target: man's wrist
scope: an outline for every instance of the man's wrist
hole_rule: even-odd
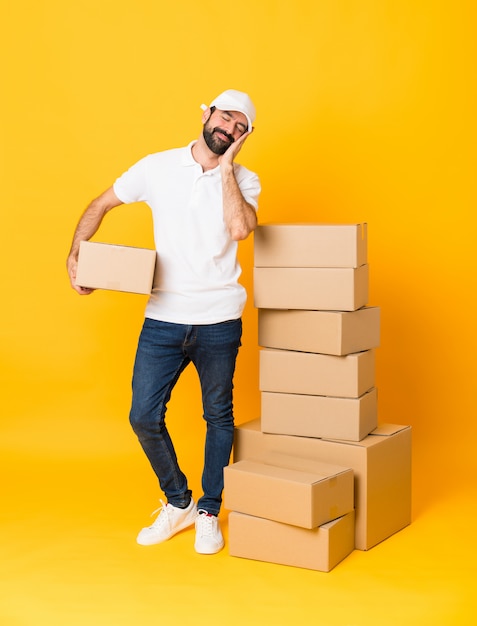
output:
[[[224,174],[233,174],[234,170],[234,166],[233,162],[220,162],[221,172]]]

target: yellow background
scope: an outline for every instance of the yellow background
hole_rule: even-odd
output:
[[[348,626],[367,624],[473,624],[476,537],[475,372],[476,106],[476,5],[473,0],[310,0],[219,3],[106,0],[2,1],[0,22],[1,82],[1,397],[2,537],[0,625],[104,625],[213,622],[272,624],[305,623]],[[224,551],[209,559],[194,555],[190,532],[149,551],[135,545],[134,538],[161,494],[128,424],[131,368],[145,303],[142,296],[103,292],[80,298],[69,286],[64,264],[74,228],[85,205],[144,154],[188,143],[200,133],[201,106],[227,87],[249,91],[257,107],[256,129],[238,159],[262,177],[260,221],[368,222],[371,303],[382,307],[382,333],[376,361],[380,421],[413,426],[413,524],[368,553],[355,552],[328,575],[232,558]],[[198,384],[193,369],[186,371],[171,402],[169,423],[192,488],[199,491],[203,432]],[[236,377],[236,422],[241,423],[259,416],[257,314],[252,301],[253,238],[239,246],[249,300],[244,316],[244,337]],[[152,245],[150,214],[142,204],[115,209],[95,239],[133,245]]]

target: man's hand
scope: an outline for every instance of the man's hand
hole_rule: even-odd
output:
[[[246,202],[241,192],[235,177],[234,166],[234,159],[240,151],[245,141],[253,130],[246,132],[233,142],[223,155],[218,159],[221,170],[223,198],[224,220],[230,235],[232,239],[238,241],[246,238],[255,228],[257,224],[257,219],[256,212],[253,206]]]
[[[254,131],[253,127],[252,130],[246,132],[231,144],[224,154],[219,157],[218,160],[220,167],[227,166],[232,167],[234,161],[241,149],[244,143],[248,136]]]
[[[82,287],[76,284],[76,277],[80,244],[81,241],[88,241],[97,231],[106,213],[123,202],[115,195],[113,187],[110,187],[96,199],[92,201],[83,214],[79,221],[74,234],[70,251],[67,258],[67,270],[72,288],[81,295],[88,295],[92,293],[94,289]]]
[[[77,285],[76,282],[77,264],[78,266],[77,260],[73,256],[69,256],[67,260],[67,269],[70,280],[71,285],[74,290],[81,295],[90,295],[95,289],[82,287]]]

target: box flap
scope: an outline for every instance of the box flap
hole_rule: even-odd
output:
[[[268,451],[266,454],[263,462],[266,464],[294,470],[302,472],[317,474],[323,477],[327,477],[340,474],[351,470],[351,468],[329,463],[314,459],[296,456],[278,452]]]
[[[317,222],[262,222],[258,228],[263,227],[268,227],[272,226],[277,227],[283,227],[287,228],[292,227],[321,227],[319,228],[328,227],[333,227],[345,228],[350,226],[355,228],[356,226],[366,228],[368,223],[364,222],[351,222],[347,223],[329,222],[331,223]]]
[[[402,430],[404,430],[411,427],[408,425],[384,424],[379,424],[376,429],[374,429],[369,435],[376,436],[374,435],[381,436],[389,436],[393,435]]]
[[[364,447],[371,447],[379,441],[377,437],[390,437],[400,432],[410,428],[411,427],[407,425],[381,424],[363,439],[359,441],[355,441],[339,439],[327,437],[323,437],[322,440],[353,446]]]
[[[324,463],[318,462],[312,459],[304,459],[277,454],[272,464],[269,457],[263,462],[251,460],[241,460],[227,467],[227,473],[233,470],[284,481],[289,481],[311,485],[330,479],[337,475],[352,471],[351,469]]]

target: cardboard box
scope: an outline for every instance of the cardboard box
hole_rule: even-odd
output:
[[[256,267],[342,267],[355,268],[367,263],[367,224],[336,225],[330,224],[308,224],[268,224],[260,225],[256,228],[254,236],[254,263]]]
[[[366,551],[411,523],[411,426],[382,424],[367,437],[359,442],[349,442],[283,435],[262,433],[259,418],[235,428],[234,461],[249,459],[264,462],[271,453],[279,453],[315,459],[352,468],[354,472],[355,482],[355,548]]]
[[[261,391],[266,391],[339,397],[357,398],[375,386],[375,351],[371,350],[343,356],[326,355],[285,350],[261,349],[259,353],[259,385]]]
[[[354,509],[353,472],[348,468],[322,463],[315,460],[296,458],[280,455],[270,455],[266,463],[244,460],[235,463],[224,468],[224,504],[227,509],[306,528],[314,528],[345,514]]]
[[[353,551],[354,545],[354,511],[314,529],[306,529],[231,511],[229,515],[229,552],[231,556],[315,570],[327,573]]]
[[[380,307],[365,307],[350,312],[336,311],[321,311],[258,309],[258,340],[260,345],[264,347],[336,355],[344,355],[359,352],[378,347],[380,342]]]
[[[263,432],[269,433],[295,435],[299,436],[360,441],[377,427],[378,414],[377,407],[377,389],[373,388],[358,398],[344,398],[323,396],[266,392],[261,392],[261,428]]]
[[[76,280],[76,284],[83,287],[146,294],[151,294],[156,260],[156,250],[86,241],[82,241],[80,247]]]
[[[369,275],[368,265],[364,265],[358,268],[324,268],[254,267],[254,303],[256,308],[338,311],[355,311],[368,303]]]

